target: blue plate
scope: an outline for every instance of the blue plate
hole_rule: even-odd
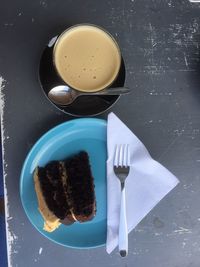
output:
[[[38,140],[29,153],[24,163],[21,174],[20,183],[20,190],[21,200],[25,211],[29,219],[39,232],[51,240],[57,243],[68,247],[79,248],[93,248],[105,245],[106,239],[106,229],[107,225],[106,220],[106,165],[107,154],[106,145],[106,121],[98,119],[85,118],[83,119],[75,119],[59,125],[49,131]],[[84,150],[89,154],[92,171],[95,182],[95,189],[97,205],[97,213],[93,220],[83,223],[79,223],[77,222],[69,226],[62,225],[52,233],[49,233],[43,230],[43,219],[38,209],[37,197],[35,192],[33,178],[33,173],[36,166],[43,166],[52,160],[62,160],[79,151]]]

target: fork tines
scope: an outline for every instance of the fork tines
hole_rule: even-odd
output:
[[[116,145],[114,160],[114,166],[119,167],[119,166],[123,167],[127,167],[130,166],[130,149],[129,144],[119,144],[121,145]]]

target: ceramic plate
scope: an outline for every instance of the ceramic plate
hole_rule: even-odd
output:
[[[106,161],[107,157],[106,146],[106,121],[98,119],[86,118],[72,120],[59,125],[49,131],[38,140],[29,153],[24,163],[21,174],[20,183],[20,190],[21,200],[25,211],[28,217],[31,222],[39,232],[51,240],[57,243],[68,247],[81,248],[92,248],[104,245],[106,241]],[[37,166],[43,166],[52,160],[62,160],[71,155],[80,151],[85,150],[89,154],[92,171],[95,182],[95,190],[97,205],[97,213],[93,220],[83,223],[76,222],[69,226],[62,225],[52,233],[49,233],[43,230],[43,218],[38,210],[38,206],[36,194],[34,188],[33,174],[34,170]]]

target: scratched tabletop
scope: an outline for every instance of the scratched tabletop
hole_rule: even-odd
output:
[[[54,267],[94,266],[119,267],[200,267],[200,99],[200,3],[191,3],[187,0],[79,0],[62,0],[58,1],[38,0],[30,1],[22,0],[10,1],[1,1],[0,14],[0,82],[2,90],[1,102],[3,106],[2,123],[4,160],[5,198],[7,229],[8,266],[21,267],[43,266]],[[57,110],[44,96],[38,81],[38,68],[42,50],[52,37],[70,25],[84,22],[96,24],[105,28],[115,36],[121,48],[126,68],[126,85],[134,90],[128,97],[122,97],[112,109],[143,142],[153,157],[165,166],[179,178],[180,184],[161,201],[129,235],[129,256],[121,260],[117,248],[111,255],[106,254],[105,247],[86,250],[79,250],[62,247],[46,239],[33,227],[27,218],[22,207],[19,194],[19,179],[22,165],[27,154],[39,137],[53,127],[72,118]],[[104,113],[100,118],[106,118],[108,113]]]

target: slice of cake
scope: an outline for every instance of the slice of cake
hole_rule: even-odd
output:
[[[49,163],[44,167],[37,167],[34,172],[34,176],[35,188],[38,200],[39,210],[44,220],[44,230],[51,232],[58,228],[61,223],[64,222],[72,223],[76,221],[83,222],[90,220],[95,216],[96,210],[96,204],[94,186],[94,181],[90,167],[88,154],[83,151],[63,161],[53,161]]]

